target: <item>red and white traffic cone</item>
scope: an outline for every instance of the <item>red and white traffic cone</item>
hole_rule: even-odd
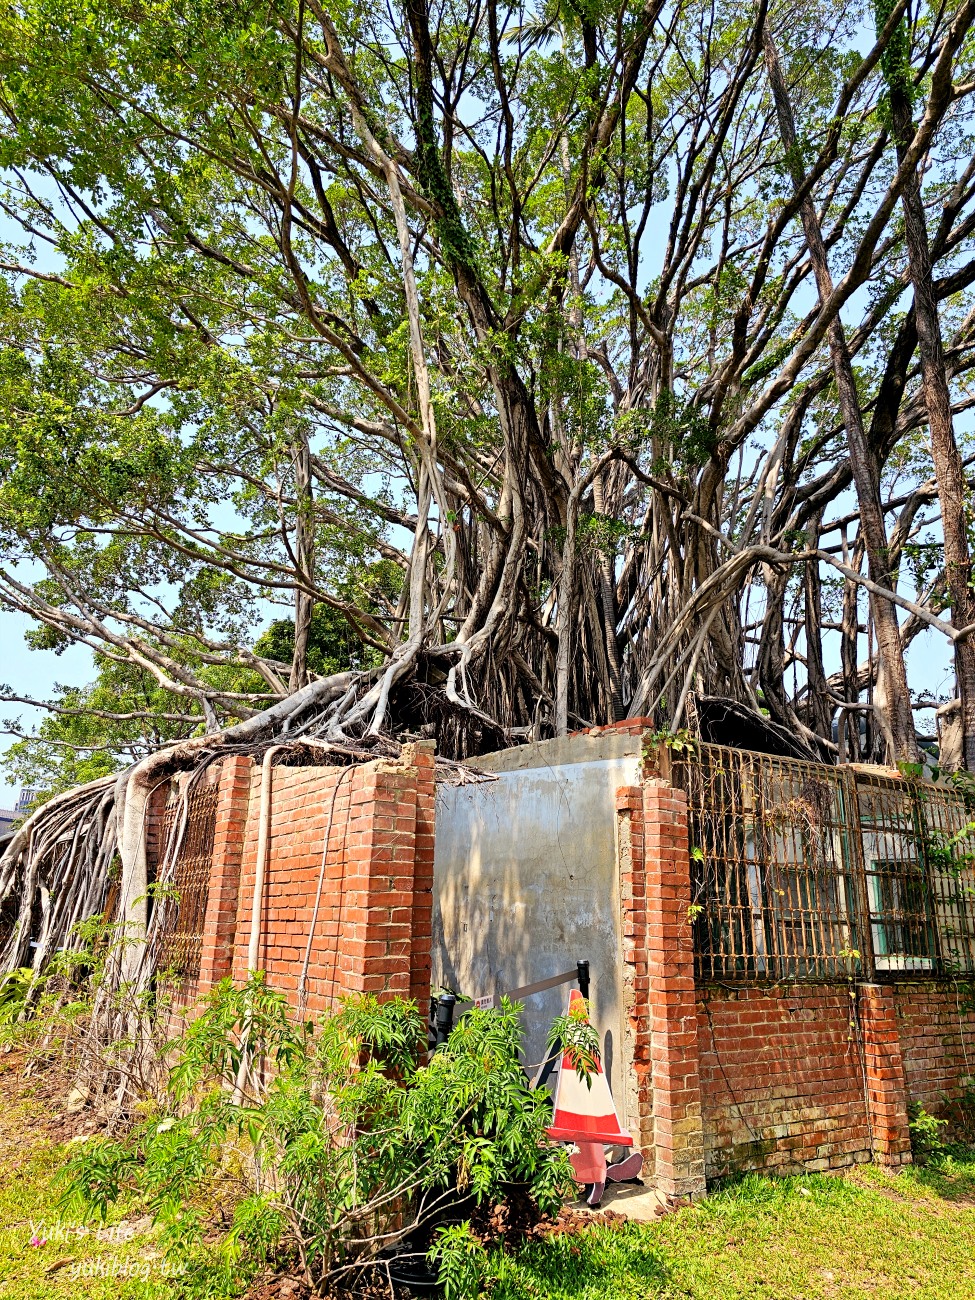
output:
[[[631,1135],[622,1129],[605,1075],[599,1062],[588,1080],[579,1077],[568,1053],[563,1051],[558,1077],[552,1125],[545,1131],[551,1139],[575,1144],[577,1150],[569,1156],[577,1182],[592,1186],[587,1201],[592,1206],[599,1205],[607,1177],[615,1181],[637,1177],[642,1167],[642,1157],[637,1151],[608,1169],[604,1149],[606,1145],[630,1147],[634,1144]],[[581,993],[575,989],[570,992],[569,1013],[575,1011],[581,1018],[587,1015]]]

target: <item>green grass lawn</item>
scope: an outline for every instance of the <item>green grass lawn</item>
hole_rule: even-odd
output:
[[[844,1177],[813,1176],[776,1180],[753,1177],[717,1193],[702,1204],[651,1224],[599,1227],[534,1243],[511,1257],[496,1257],[492,1300],[685,1300],[808,1300],[870,1297],[875,1300],[975,1300],[975,1152],[962,1152],[935,1168],[913,1168],[897,1175],[862,1166]],[[62,1129],[48,1123],[57,1104],[42,1085],[24,1087],[22,1079],[15,1087],[0,1087],[0,1299],[5,1300],[137,1300],[196,1300],[202,1293],[180,1277],[169,1277],[152,1229],[134,1206],[119,1214],[99,1234],[59,1215],[54,1178],[67,1150]],[[47,1244],[30,1245],[38,1228]]]
[[[57,1141],[58,1127],[43,1080],[34,1088],[18,1079],[14,1087],[0,1085],[0,1296],[5,1300],[44,1300],[48,1297],[77,1300],[182,1300],[181,1291],[166,1279],[167,1267],[148,1219],[137,1211],[112,1215],[106,1224],[86,1224],[59,1211],[56,1176],[71,1145]],[[0,1084],[23,1063],[0,1058]]]
[[[975,1296],[975,1152],[965,1152],[937,1168],[913,1168],[897,1175],[862,1167],[844,1177],[811,1176],[783,1179],[748,1178],[696,1206],[653,1224],[594,1229],[579,1235],[552,1238],[500,1262],[493,1300],[600,1300],[657,1297],[664,1300],[692,1297],[696,1300],[835,1300],[865,1296],[880,1300],[957,1300]]]

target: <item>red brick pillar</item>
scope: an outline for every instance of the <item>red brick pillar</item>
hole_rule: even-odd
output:
[[[624,1053],[631,1066],[626,1082],[625,1105],[625,1123],[644,1155],[644,1177],[649,1180],[654,1169],[652,1068],[651,1059],[650,986],[647,941],[647,909],[642,786],[619,787],[616,794],[618,859],[620,871],[621,924],[623,974],[622,985]]]
[[[361,767],[355,775],[351,799],[344,915],[346,922],[338,943],[338,962],[343,993],[372,993],[386,997],[411,996],[410,960],[413,919],[417,796],[415,772],[403,765],[379,762]]]
[[[658,780],[648,780],[643,787],[643,806],[646,885],[650,1044],[652,1075],[656,1189],[669,1200],[694,1199],[705,1194],[704,1148],[694,972],[692,927],[688,910],[691,903],[691,888],[686,796]]]
[[[251,786],[252,759],[239,755],[225,759],[221,769],[215,823],[211,869],[208,890],[197,992],[203,994],[231,973],[233,964],[241,868]]]
[[[410,995],[425,1016],[430,997],[432,973],[432,921],[435,835],[435,742],[431,740],[404,747],[403,760],[413,766],[416,772],[416,808],[414,856],[412,926],[410,961]]]
[[[893,989],[884,985],[866,984],[860,986],[859,1011],[864,1051],[865,1096],[874,1158],[880,1164],[895,1166],[911,1163],[910,1135],[908,1125],[906,1080]]]

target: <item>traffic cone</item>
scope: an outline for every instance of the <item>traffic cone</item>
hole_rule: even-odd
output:
[[[604,1145],[629,1147],[634,1144],[631,1135],[622,1129],[601,1063],[597,1061],[595,1070],[587,1081],[579,1077],[568,1053],[563,1052],[558,1075],[552,1125],[545,1130],[552,1140],[574,1143],[577,1149],[570,1155],[576,1181],[590,1187],[587,1203],[592,1207],[600,1204],[607,1176],[616,1180],[638,1176],[643,1158],[637,1153],[607,1170]],[[579,990],[572,990],[569,1002],[570,1013],[575,1009],[585,1015],[585,1003]]]
[[[579,1077],[568,1053],[563,1053],[558,1075],[552,1124],[546,1131],[548,1136],[554,1140],[578,1143],[598,1143],[606,1145],[633,1146],[631,1134],[622,1129],[601,1063],[597,1061],[595,1072],[586,1080]],[[580,992],[574,988],[570,993],[569,1012],[580,1008],[585,1015],[585,1003]]]

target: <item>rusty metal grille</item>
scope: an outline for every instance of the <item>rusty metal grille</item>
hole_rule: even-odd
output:
[[[844,770],[703,744],[673,764],[672,779],[688,796],[694,898],[696,963],[700,979],[803,980],[842,977],[859,970],[861,950],[854,880],[850,871],[851,807],[850,782]]]
[[[857,781],[859,817],[873,964],[876,974],[908,973],[914,975],[931,975],[938,970],[939,946],[931,886],[926,859],[919,791],[895,779],[861,775]]]
[[[966,974],[975,971],[975,810],[971,798],[958,791],[925,785],[918,788],[916,795],[920,838],[927,866],[930,894],[929,907],[932,914],[939,966],[944,974]]]
[[[167,806],[164,816],[159,861],[168,883],[160,894],[159,905],[165,909],[165,922],[162,928],[156,965],[157,970],[188,984],[194,983],[199,977],[204,924],[212,859],[218,787],[213,784],[199,786],[191,792],[185,805],[183,795],[175,795]]]
[[[954,789],[700,743],[693,751],[671,758],[671,779],[688,797],[697,978],[730,981],[825,980],[848,976],[920,978],[975,971],[975,807]]]

